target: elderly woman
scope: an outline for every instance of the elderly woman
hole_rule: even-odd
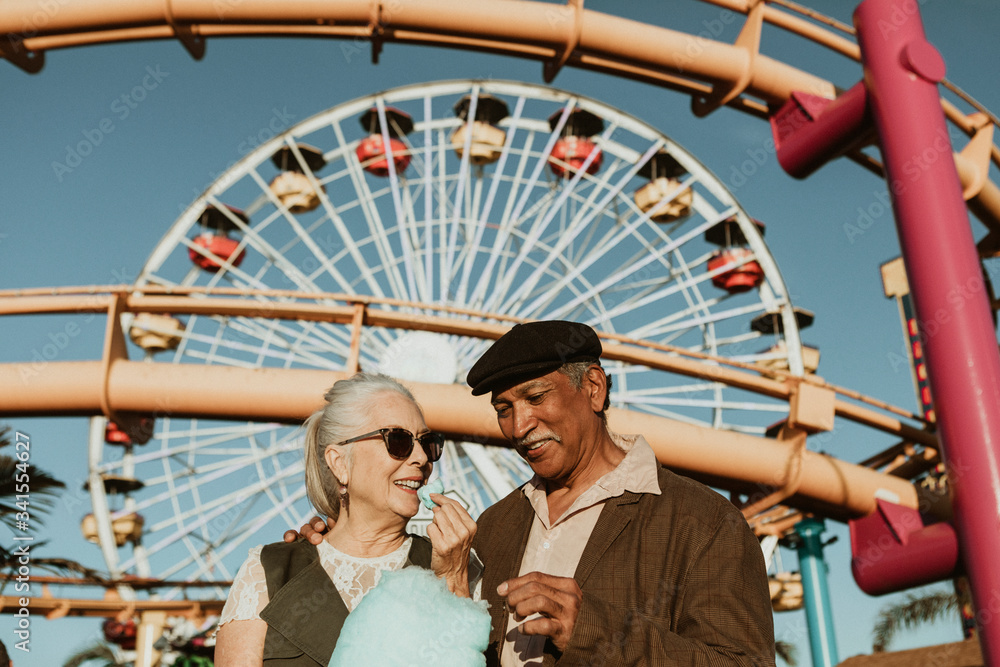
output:
[[[236,576],[220,620],[215,657],[217,667],[260,665],[328,665],[345,618],[380,580],[382,573],[413,565],[431,569],[457,596],[470,596],[470,552],[476,524],[460,504],[440,494],[431,495],[438,504],[428,531],[429,539],[405,533],[405,525],[419,510],[418,488],[425,484],[442,449],[443,437],[428,430],[420,409],[408,389],[385,375],[361,373],[336,383],[326,395],[326,405],[307,419],[305,443],[306,489],[313,506],[337,522],[318,547],[304,540],[254,548]]]

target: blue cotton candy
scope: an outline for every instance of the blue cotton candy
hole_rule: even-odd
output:
[[[417,493],[419,498],[427,509],[432,509],[438,505],[430,497],[431,493],[441,494],[445,488],[440,478],[438,478],[433,481],[425,485],[418,488]]]
[[[408,567],[394,572],[385,572],[380,581],[348,616],[343,626],[329,667],[354,667],[373,665],[388,667],[434,666],[439,667],[484,667],[491,622],[486,602],[457,597],[448,590],[446,583],[428,570],[417,567]]]

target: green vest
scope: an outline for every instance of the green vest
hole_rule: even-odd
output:
[[[316,546],[302,539],[292,543],[275,543],[264,546],[261,553],[261,562],[265,573],[269,602],[259,614],[268,625],[264,649],[263,658],[268,667],[327,667],[345,620],[349,612],[333,583],[322,567]],[[406,566],[415,565],[429,569],[431,562],[431,542],[422,536],[413,536]]]

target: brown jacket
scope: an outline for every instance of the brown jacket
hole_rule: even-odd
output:
[[[561,653],[548,641],[543,665],[610,667],[648,665],[724,665],[771,666],[775,664],[772,614],[764,564],[760,546],[737,509],[720,495],[698,483],[660,468],[657,476],[662,495],[627,493],[607,500],[574,575],[583,592],[582,605],[567,650]],[[507,618],[504,602],[495,592],[500,582],[518,575],[534,512],[519,488],[485,511],[479,520],[474,546],[485,566],[482,594],[490,603],[493,624],[486,665],[498,665]]]

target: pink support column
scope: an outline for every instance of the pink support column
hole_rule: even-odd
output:
[[[864,0],[854,12],[871,116],[876,124],[903,255],[920,326],[952,494],[961,551],[971,583],[985,664],[1000,667],[1000,357],[982,276],[936,85],[944,76],[944,63],[936,50],[926,40],[916,0]]]

